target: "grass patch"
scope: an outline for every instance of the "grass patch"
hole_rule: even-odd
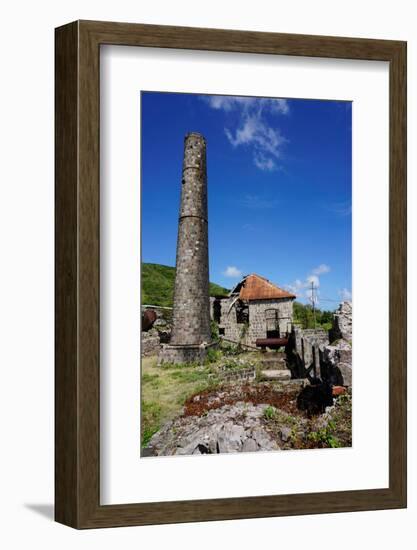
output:
[[[188,397],[198,392],[215,387],[220,383],[213,366],[208,365],[186,364],[181,365],[169,364],[157,365],[157,356],[142,358],[141,376],[141,446],[145,447],[154,433],[166,422],[183,412],[183,406]]]
[[[154,433],[155,433],[159,430],[161,417],[161,407],[157,403],[145,401],[143,399],[142,404],[142,442],[141,440],[142,447],[146,446]]]

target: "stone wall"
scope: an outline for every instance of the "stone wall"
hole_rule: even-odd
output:
[[[271,309],[277,310],[277,316],[284,319],[279,319],[279,327],[280,335],[282,336],[291,331],[291,327],[293,316],[293,303],[292,299],[273,299],[269,300],[251,300],[249,303],[249,326],[247,340],[246,344],[255,345],[258,338],[266,338],[267,336],[266,310]]]
[[[233,370],[226,367],[220,367],[221,377],[224,382],[235,382],[250,381],[256,379],[256,370],[255,366],[249,366],[245,368]]]
[[[220,300],[221,312],[221,317],[219,327],[221,335],[226,339],[248,345],[255,346],[257,338],[267,338],[266,310],[271,309],[276,309],[278,317],[287,318],[279,321],[279,327],[281,335],[285,335],[287,331],[291,331],[291,326],[293,315],[293,301],[289,299],[253,300],[248,302],[249,312],[249,324],[239,323],[237,321],[236,303],[232,304],[235,298],[231,297]],[[211,302],[211,313],[213,319],[214,313],[214,299]]]
[[[159,353],[161,347],[160,344],[160,339],[158,331],[155,329],[151,329],[150,331],[141,333],[141,354],[143,357],[153,355]]]
[[[332,328],[330,334],[331,345],[325,346],[323,357],[323,369],[329,377],[339,381],[337,383],[352,387],[352,302],[346,301],[341,303],[334,316]]]
[[[302,329],[298,327],[294,327],[293,333],[294,343],[294,349],[298,362],[307,370],[313,368],[310,372],[312,376],[320,377],[321,373],[320,365],[321,361],[321,355],[323,352],[325,346],[329,344],[329,337],[328,332],[322,329]]]
[[[322,329],[302,329],[298,327],[294,327],[292,335],[293,348],[298,366],[298,376],[304,376],[308,374],[329,382],[334,385],[352,386],[352,303],[343,301],[334,315],[332,330],[328,332]]]
[[[235,342],[239,342],[246,343],[245,332],[246,328],[244,324],[237,323],[237,319],[236,308],[232,306],[233,300],[232,298],[222,299],[220,303],[221,305],[221,319],[219,325],[219,331],[224,330],[223,336],[227,339]]]

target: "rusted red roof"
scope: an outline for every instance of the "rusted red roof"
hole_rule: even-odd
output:
[[[240,299],[247,300],[271,299],[280,298],[289,298],[296,299],[295,295],[280,288],[272,283],[267,279],[256,274],[250,274],[242,282],[239,294]]]

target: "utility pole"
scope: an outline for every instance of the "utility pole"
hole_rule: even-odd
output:
[[[314,329],[315,331],[316,327],[316,323],[315,304],[314,287],[314,283],[312,280],[311,285],[311,298],[313,315]]]

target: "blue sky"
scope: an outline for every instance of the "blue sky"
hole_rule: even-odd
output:
[[[141,150],[142,168],[142,261],[174,266],[175,258],[184,135],[192,131],[203,133],[207,142],[210,280],[228,288],[237,283],[242,275],[255,272],[296,293],[300,301],[308,303],[310,282],[314,281],[319,308],[334,309],[341,299],[351,298],[351,103],[339,101],[253,98],[148,92],[142,92]]]

